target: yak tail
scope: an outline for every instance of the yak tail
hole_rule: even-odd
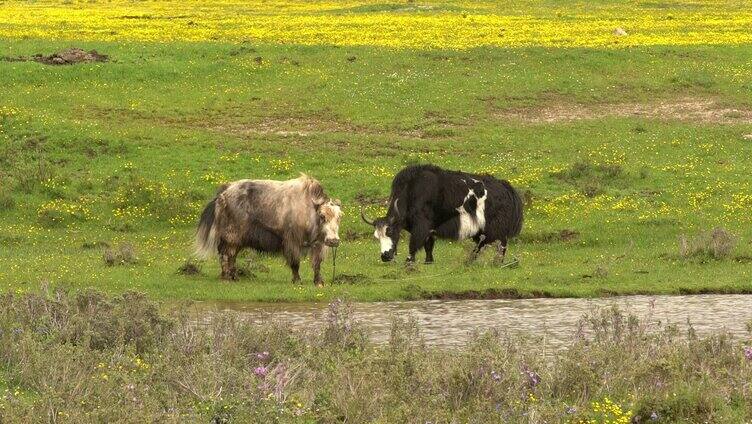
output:
[[[219,238],[217,234],[216,224],[215,220],[217,199],[215,198],[205,207],[200,218],[196,235],[195,244],[195,253],[198,258],[207,259],[218,252]]]
[[[508,237],[514,237],[520,234],[523,226],[523,201],[518,191],[514,188],[507,181],[503,181],[507,187],[511,200],[509,220],[509,228]]]
[[[218,251],[219,239],[217,231],[217,209],[222,209],[223,201],[219,201],[221,195],[229,186],[229,184],[222,184],[217,190],[215,198],[209,202],[202,212],[198,225],[195,242],[195,256],[205,259],[217,253]]]

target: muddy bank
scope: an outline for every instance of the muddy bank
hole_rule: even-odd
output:
[[[486,300],[509,299],[558,299],[571,297],[564,293],[556,293],[544,290],[520,290],[516,288],[502,288],[498,289],[492,288],[484,290],[471,290],[455,292],[451,291],[428,291],[415,286],[407,286],[405,298],[411,300]],[[665,295],[696,295],[705,294],[728,295],[752,295],[752,288],[727,287],[709,288],[684,288],[680,287],[673,293]],[[604,297],[629,296],[646,296],[651,295],[651,291],[627,291],[623,292],[606,289],[598,290],[598,295]],[[583,275],[583,278],[593,278],[588,275]]]

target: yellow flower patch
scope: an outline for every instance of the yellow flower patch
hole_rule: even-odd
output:
[[[436,2],[386,4],[378,1],[344,2],[218,1],[131,1],[115,0],[106,2],[35,1],[7,1],[0,10],[0,37],[79,40],[186,41],[240,41],[318,45],[364,45],[399,48],[431,48],[464,49],[482,46],[518,47],[525,46],[586,47],[617,47],[651,45],[737,44],[752,42],[752,12],[730,1],[706,1],[686,2],[666,1],[668,7],[655,8],[635,2],[622,2],[614,5],[588,6],[565,4],[555,8],[532,4],[476,2],[455,2],[449,5]],[[618,35],[617,28],[625,30],[626,35]]]

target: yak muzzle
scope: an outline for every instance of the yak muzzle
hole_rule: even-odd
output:
[[[324,242],[325,245],[329,247],[335,247],[339,246],[340,242],[340,240],[338,239],[326,239]]]
[[[382,262],[389,262],[393,260],[394,259],[394,255],[393,252],[389,251],[381,254],[381,258]]]

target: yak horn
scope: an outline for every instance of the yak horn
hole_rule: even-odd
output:
[[[374,223],[373,221],[369,221],[365,214],[365,212],[363,208],[361,206],[361,209],[360,214],[363,221],[368,224],[372,226],[374,225]]]

